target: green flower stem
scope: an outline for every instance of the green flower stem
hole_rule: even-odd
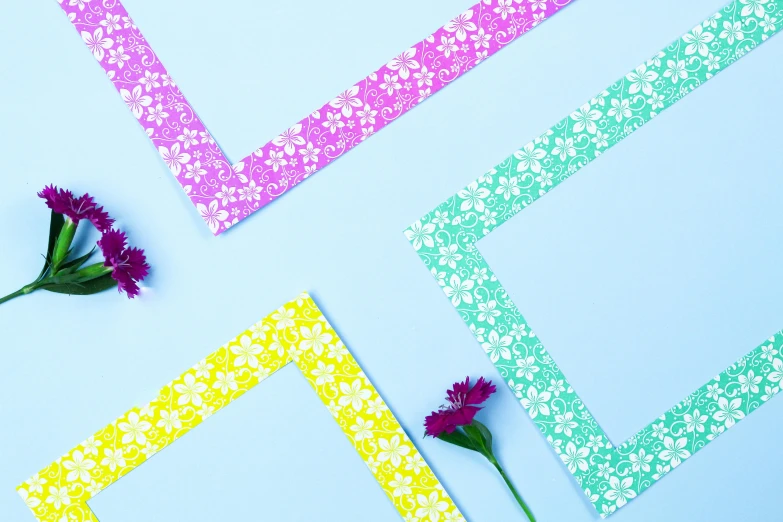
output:
[[[112,272],[112,268],[104,266],[103,263],[95,263],[84,268],[72,274],[65,273],[64,271],[36,281],[0,299],[0,304],[4,303],[17,297],[28,294],[47,285],[79,284],[94,280]]]
[[[536,522],[536,519],[514,486],[510,479],[506,474],[496,459],[492,457],[486,456],[498,471],[515,498],[531,522]]]
[[[495,457],[492,450],[492,435],[489,429],[476,419],[473,419],[471,423],[463,426],[450,434],[444,433],[438,436],[445,441],[478,452],[487,458],[500,474],[509,489],[526,515],[530,522],[536,522],[535,518],[531,511],[528,507]]]
[[[40,283],[31,283],[33,284],[27,285],[19,290],[8,295],[0,299],[0,304],[4,303],[10,300],[20,296],[29,294],[37,289]]]

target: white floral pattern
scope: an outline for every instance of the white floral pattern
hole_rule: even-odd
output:
[[[82,0],[60,1],[60,5],[88,48],[104,69],[130,110],[143,127],[168,166],[214,234],[220,233],[280,196],[360,143],[573,1],[569,0],[538,1],[529,6],[522,0],[483,0],[457,16],[442,28],[399,55],[240,161],[230,163],[175,83],[119,0],[94,1]],[[252,183],[253,197],[225,198],[225,193],[243,194]],[[181,152],[174,153],[174,146],[185,136],[191,136]],[[196,176],[190,162],[199,162]],[[217,206],[207,214],[201,209],[211,209],[213,203]]]
[[[779,392],[783,381],[783,332],[777,333],[618,447],[614,447],[526,322],[476,247],[475,243],[656,116],[780,30],[783,13],[783,0],[736,0],[641,65],[416,222],[404,233],[520,402],[582,488],[602,518],[613,513]]]
[[[87,504],[88,500],[250,389],[288,363],[294,361],[355,448],[404,520],[465,522],[463,517],[372,384],[309,296],[303,293],[204,359],[163,388],[159,396],[142,408],[134,408],[20,485],[16,490],[39,522],[98,522]]]

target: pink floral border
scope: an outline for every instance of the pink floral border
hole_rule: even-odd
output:
[[[224,155],[119,0],[57,0],[89,49],[102,66],[117,90],[213,233],[217,235],[280,196],[496,52],[575,0],[483,0],[450,21],[436,32],[402,53],[240,161],[232,165]]]

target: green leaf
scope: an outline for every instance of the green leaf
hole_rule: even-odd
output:
[[[471,424],[476,427],[481,433],[485,442],[486,447],[490,454],[492,454],[492,446],[493,440],[492,435],[489,429],[484,425],[478,421],[474,419]]]
[[[449,433],[445,433],[445,432],[438,436],[439,439],[452,444],[471,450],[475,451],[480,452],[466,435],[458,430],[453,431],[455,432]]]
[[[465,433],[471,442],[480,452],[485,453],[485,442],[483,436],[478,428],[471,425],[467,425],[463,427]]]
[[[69,261],[65,263],[61,266],[61,270],[67,270],[66,274],[67,273],[71,273],[77,270],[92,256],[96,249],[94,246],[88,253],[73,260]],[[58,275],[60,272],[58,269]]]
[[[49,268],[51,264],[53,251],[55,244],[64,224],[64,217],[60,214],[51,211],[50,226],[47,251],[45,264],[37,279],[41,279]]]
[[[73,295],[90,295],[98,293],[117,286],[117,282],[111,277],[111,273],[82,283],[70,283],[50,284],[41,286],[40,288],[51,292]]]

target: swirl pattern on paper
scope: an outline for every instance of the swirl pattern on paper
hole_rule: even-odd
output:
[[[629,135],[783,28],[783,0],[735,0],[603,91],[409,227],[404,233],[529,415],[568,468],[602,518],[613,513],[719,435],[780,392],[783,375],[783,333],[777,333],[672,408],[619,447],[612,444],[529,326],[476,247],[475,243]]]
[[[141,408],[133,408],[19,486],[16,490],[40,522],[98,522],[85,502],[287,364],[293,361],[321,399],[403,518],[423,522],[453,521],[464,522],[463,517],[366,375],[309,296],[304,294],[284,305],[193,366],[163,388],[157,398]]]
[[[163,159],[214,234],[218,234],[280,196],[360,143],[573,1],[569,0],[483,0],[457,16],[424,40],[405,50],[358,83],[350,87],[246,157],[231,165],[119,0],[58,0],[87,47],[104,69],[125,103],[142,126]]]

